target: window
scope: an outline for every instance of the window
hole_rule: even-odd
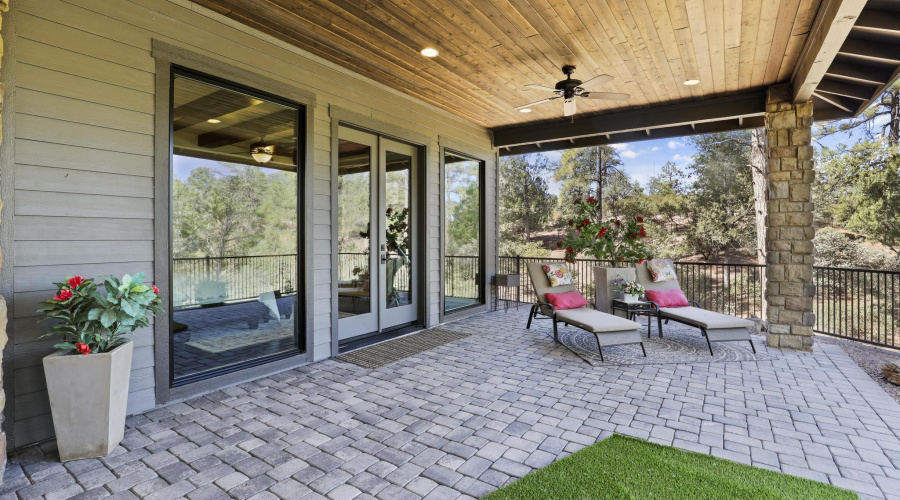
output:
[[[483,282],[483,250],[482,207],[483,203],[482,184],[484,163],[450,151],[445,151],[444,159],[445,237],[444,291],[444,313],[463,309],[484,303]]]
[[[171,379],[174,386],[300,353],[304,345],[300,329],[302,276],[300,244],[301,227],[300,178],[298,168],[301,107],[252,91],[177,69],[173,74],[172,102],[171,241]]]

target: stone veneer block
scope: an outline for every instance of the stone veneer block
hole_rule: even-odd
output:
[[[812,183],[814,178],[812,157],[811,132],[813,107],[811,103],[793,104],[791,100],[791,88],[787,85],[776,85],[769,88],[767,96],[765,123],[769,147],[769,194],[766,242],[768,279],[764,292],[768,303],[767,312],[769,324],[767,342],[771,347],[812,350],[814,326],[813,301],[815,290],[813,283],[813,220]]]

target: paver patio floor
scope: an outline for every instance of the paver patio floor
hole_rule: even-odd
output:
[[[124,442],[109,458],[62,463],[36,446],[10,458],[0,498],[193,498],[283,498],[382,499],[478,497],[616,432],[830,483],[860,492],[862,498],[900,498],[900,407],[836,345],[817,345],[815,354],[773,350],[777,358],[769,361],[643,365],[594,368],[549,338],[547,321],[527,332],[524,310],[484,314],[445,326],[474,335],[372,371],[331,359],[129,418]]]

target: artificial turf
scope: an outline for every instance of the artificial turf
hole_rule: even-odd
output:
[[[822,483],[693,452],[689,452],[621,435],[615,435],[556,462],[486,496],[482,500],[534,499],[615,499],[694,500],[825,499],[830,500],[859,499],[855,493]]]

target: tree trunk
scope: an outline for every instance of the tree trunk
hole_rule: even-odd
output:
[[[754,197],[754,208],[757,233],[756,237],[757,247],[756,254],[758,263],[766,265],[766,257],[767,204],[769,196],[768,163],[768,148],[765,128],[759,128],[751,131],[751,143],[750,160]],[[763,291],[767,279],[766,268],[762,267],[760,272],[762,316],[761,320],[766,321],[767,302]]]

